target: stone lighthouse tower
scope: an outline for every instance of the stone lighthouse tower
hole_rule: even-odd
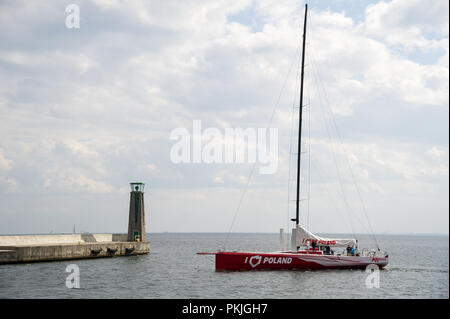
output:
[[[144,196],[144,189],[145,183],[140,183],[134,182],[130,183],[131,189],[130,198],[129,219],[128,234],[127,241],[131,242],[134,241],[146,242],[145,223]]]

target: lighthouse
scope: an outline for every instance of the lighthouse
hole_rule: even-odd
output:
[[[145,184],[140,182],[133,182],[129,184],[131,188],[130,197],[129,221],[127,241],[132,242],[136,241],[141,242],[146,242],[145,223],[144,196],[144,190]]]

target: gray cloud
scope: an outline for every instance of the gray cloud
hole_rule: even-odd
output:
[[[128,181],[141,180],[148,182],[149,231],[227,231],[250,168],[250,164],[172,164],[169,156],[173,141],[168,140],[172,129],[182,126],[192,131],[192,120],[200,119],[206,127],[265,127],[289,72],[272,126],[279,128],[279,170],[272,176],[255,174],[235,231],[275,231],[286,224],[290,130],[293,99],[298,99],[295,68],[303,9],[299,1],[236,1],[217,1],[130,1],[80,1],[81,29],[66,29],[64,4],[55,1],[43,3],[13,1],[0,3],[0,194],[0,233],[70,231],[75,222],[86,231],[124,231],[126,227]],[[345,149],[351,152],[352,165],[364,195],[375,230],[379,232],[448,232],[448,43],[448,3],[446,13],[438,7],[424,14],[419,1],[393,1],[369,6],[359,20],[345,14],[345,7],[338,11],[311,5],[308,50],[314,59],[308,60],[306,84],[311,107],[312,156],[315,160],[312,173],[311,226],[316,231],[347,231],[345,207],[336,207],[332,198],[339,199],[340,189],[331,154],[332,144],[322,120],[337,122]],[[338,160],[356,219],[359,204],[339,141],[335,140]],[[419,62],[409,57],[415,52],[427,52]]]

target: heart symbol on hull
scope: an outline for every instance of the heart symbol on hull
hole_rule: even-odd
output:
[[[249,260],[249,264],[254,268],[260,264],[261,262],[261,256],[252,256]]]

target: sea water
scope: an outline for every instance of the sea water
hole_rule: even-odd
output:
[[[248,234],[198,233],[149,233],[147,238],[151,241],[151,254],[142,256],[138,256],[21,264],[0,265],[0,298],[449,298],[449,236],[431,236],[377,235],[377,241],[382,250],[387,250],[389,254],[389,265],[379,272],[379,285],[367,285],[367,277],[372,274],[364,270],[262,271],[216,272],[213,255],[197,255],[196,252],[215,251],[221,249],[247,251],[270,251],[279,250],[279,234]],[[79,270],[79,288],[67,288],[66,279],[74,273],[65,271],[76,268]],[[359,236],[360,247],[375,247],[375,243],[370,236]]]

